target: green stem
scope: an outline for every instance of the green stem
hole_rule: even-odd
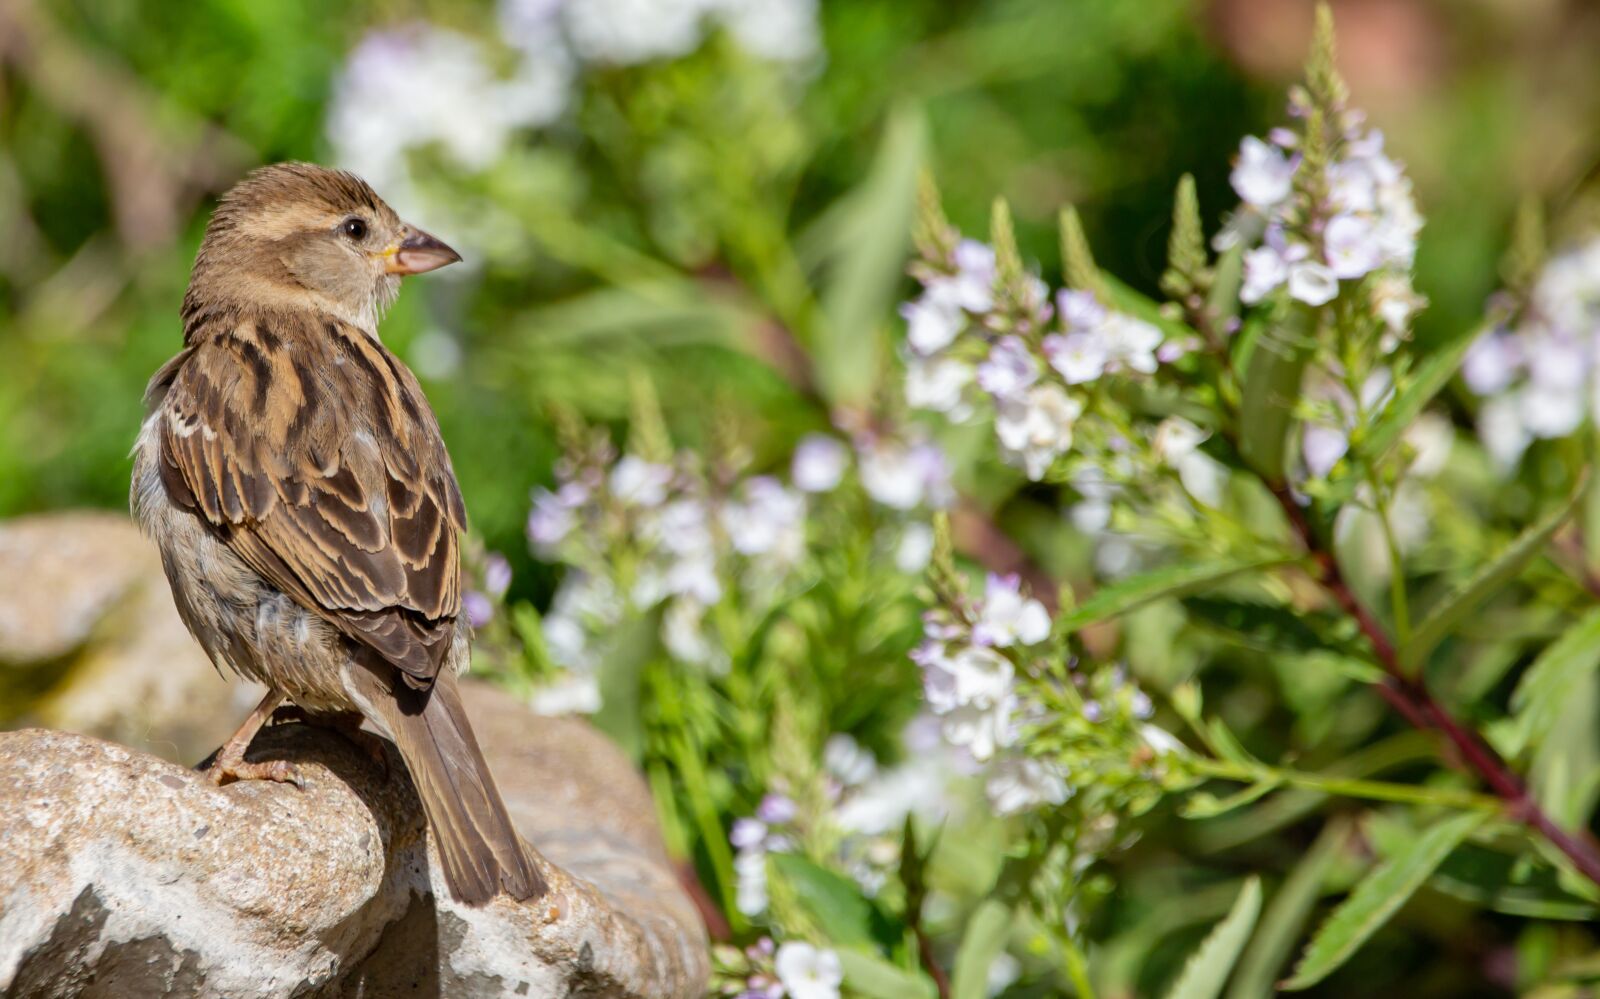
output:
[[[1206,776],[1245,783],[1278,783],[1342,797],[1457,808],[1465,810],[1500,812],[1504,803],[1496,796],[1461,790],[1432,788],[1356,778],[1347,778],[1265,766],[1254,767],[1212,759],[1196,759],[1187,761],[1194,771]]]
[[[1401,661],[1407,661],[1407,648],[1410,638],[1410,621],[1400,549],[1391,524],[1389,498],[1378,482],[1375,474],[1369,473],[1368,482],[1374,496],[1374,506],[1384,534],[1390,562],[1390,589],[1391,609],[1395,627],[1395,643]]]

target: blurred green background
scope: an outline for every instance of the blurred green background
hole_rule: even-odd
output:
[[[953,222],[981,237],[995,195],[1009,199],[1025,255],[1047,275],[1059,272],[1056,212],[1077,204],[1102,267],[1151,293],[1164,266],[1173,188],[1180,173],[1194,173],[1209,232],[1236,201],[1226,179],[1240,137],[1276,125],[1311,36],[1312,4],[1298,0],[847,0],[788,3],[804,23],[672,22],[673,0],[591,3],[583,33],[552,43],[563,0],[265,3],[248,0],[0,0],[0,517],[74,507],[123,508],[146,378],[181,345],[177,309],[213,199],[256,164],[302,158],[360,169],[398,209],[460,249],[467,263],[409,283],[381,334],[417,371],[442,423],[477,535],[514,564],[513,598],[546,606],[557,575],[530,555],[524,533],[531,488],[549,484],[558,454],[552,405],[620,429],[641,373],[653,382],[674,442],[692,447],[731,432],[759,471],[783,467],[798,438],[849,412],[896,406],[895,347],[903,335],[892,286],[909,249],[909,179],[924,167],[937,178]],[[1343,74],[1412,176],[1425,218],[1415,285],[1430,301],[1415,330],[1424,347],[1479,322],[1518,201],[1531,195],[1547,206],[1556,234],[1588,223],[1587,195],[1600,153],[1600,10],[1578,0],[1349,0],[1335,4]],[[1190,888],[1165,869],[1128,867],[1120,888],[1158,914],[1101,955],[1113,980],[1165,975],[1222,908],[1215,891],[1179,911],[1160,907]],[[1425,934],[1384,937],[1370,967],[1407,967],[1417,994],[1459,994],[1481,950],[1512,935],[1486,917],[1463,932],[1458,911],[1418,907]],[[983,464],[956,456],[957,482],[1048,569],[1063,564],[1034,527],[1056,511],[1011,476],[983,479]],[[847,661],[825,712],[851,702],[861,663]],[[1284,863],[1305,845],[1274,838],[1251,863]],[[896,650],[897,692],[910,690],[912,669]],[[638,23],[607,23],[604,13],[627,9]],[[1239,712],[1265,713],[1240,690]]]
[[[602,421],[625,414],[627,372],[643,367],[657,376],[670,424],[692,442],[712,398],[750,414],[753,446],[774,455],[826,416],[772,345],[772,323],[803,327],[809,247],[825,239],[830,209],[863,181],[896,110],[926,122],[925,162],[941,182],[955,223],[980,234],[993,195],[1011,199],[1028,255],[1055,271],[1054,212],[1067,200],[1080,205],[1104,266],[1151,288],[1160,270],[1174,178],[1191,170],[1213,220],[1232,202],[1225,175],[1239,136],[1271,125],[1309,34],[1310,5],[1299,0],[946,2],[942,0],[851,0],[820,5],[816,54],[775,68],[713,34],[686,56],[627,65],[584,64],[550,124],[516,131],[488,166],[472,170],[424,145],[402,153],[433,210],[423,216],[469,255],[469,267],[409,285],[383,336],[419,370],[445,428],[477,531],[529,570],[521,534],[529,487],[546,479],[553,456],[545,405],[559,399]],[[351,54],[368,33],[427,20],[478,40],[492,71],[512,58],[494,5],[414,2],[294,4],[12,0],[0,8],[0,500],[0,515],[81,505],[122,507],[144,380],[179,344],[176,310],[212,199],[251,165],[285,159],[334,160],[341,141],[330,107]],[[1496,281],[1495,262],[1515,199],[1529,191],[1557,204],[1579,192],[1597,151],[1596,11],[1581,2],[1473,0],[1434,3],[1365,1],[1336,4],[1346,76],[1415,177],[1427,223],[1417,285],[1433,302],[1419,325],[1422,340],[1471,322]],[[537,598],[549,579],[523,570],[518,591]],[[456,218],[473,218],[477,233],[450,232]],[[888,309],[879,336],[898,336]]]

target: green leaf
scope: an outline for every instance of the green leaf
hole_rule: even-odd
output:
[[[1252,803],[1281,786],[1281,782],[1274,780],[1263,780],[1249,785],[1233,794],[1220,798],[1207,792],[1197,792],[1188,796],[1179,809],[1179,814],[1186,819],[1206,819],[1220,816]]]
[[[1292,978],[1281,987],[1286,990],[1301,990],[1316,984],[1339,967],[1399,909],[1458,845],[1489,816],[1477,812],[1452,816],[1434,824],[1367,875],[1344,902],[1323,923],[1306,948]]]
[[[1242,242],[1234,245],[1220,255],[1214,267],[1211,289],[1206,302],[1207,308],[1214,321],[1221,325],[1237,316],[1240,305],[1238,295],[1242,283],[1244,246]]]
[[[1229,639],[1250,648],[1270,652],[1307,653],[1327,649],[1329,644],[1307,621],[1315,621],[1327,633],[1343,622],[1340,616],[1329,612],[1295,611],[1283,605],[1205,596],[1185,597],[1183,604],[1191,619],[1204,626],[1225,633]]]
[[[1259,999],[1271,996],[1281,967],[1289,955],[1311,910],[1321,895],[1323,886],[1349,839],[1353,824],[1347,817],[1337,816],[1330,820],[1307,852],[1273,895],[1258,929],[1241,959],[1228,992],[1228,999]]]
[[[1003,903],[993,898],[982,901],[970,918],[958,949],[952,972],[951,999],[986,999],[989,969],[1003,947],[1012,922],[1012,911]]]
[[[640,705],[641,680],[644,668],[657,649],[661,615],[658,610],[637,616],[619,627],[613,634],[613,640],[600,664],[598,681],[602,700],[600,709],[592,717],[593,723],[636,761],[640,760],[643,749],[643,732]]]
[[[1170,565],[1124,578],[1099,589],[1061,618],[1061,626],[1067,634],[1085,626],[1122,614],[1159,599],[1181,596],[1224,581],[1241,573],[1272,568],[1293,560],[1277,557],[1268,559],[1238,559]]]
[[[1571,627],[1541,653],[1520,679],[1510,701],[1515,723],[1503,751],[1508,755],[1517,755],[1552,730],[1569,700],[1570,694],[1579,681],[1600,666],[1600,607]]]
[[[843,972],[844,982],[850,994],[875,999],[936,999],[937,991],[932,981],[922,974],[905,970],[878,957],[856,950],[845,949],[838,952]]]
[[[1240,452],[1246,462],[1270,483],[1280,483],[1284,480],[1292,415],[1300,394],[1302,377],[1311,351],[1311,342],[1319,317],[1319,310],[1291,300],[1284,309],[1278,323],[1264,328],[1251,350],[1245,375],[1240,418]]]
[[[1415,629],[1404,651],[1407,665],[1414,667],[1425,662],[1438,643],[1498,592],[1542,551],[1551,538],[1571,514],[1583,492],[1585,483],[1581,479],[1568,498],[1541,520],[1527,529],[1464,584],[1438,604]]]
[[[1260,878],[1252,876],[1245,883],[1227,917],[1216,926],[1186,964],[1180,977],[1167,994],[1168,999],[1215,999],[1220,993],[1258,918],[1261,902]]]
[[[849,947],[865,948],[874,952],[882,945],[891,946],[899,937],[881,911],[863,895],[854,882],[799,855],[773,852],[770,857],[775,870],[793,889],[801,905],[833,942]]]
[[[1446,894],[1495,911],[1527,918],[1590,922],[1600,919],[1600,909],[1592,902],[1562,890],[1556,868],[1540,865],[1528,865],[1523,857],[1468,843],[1455,850],[1428,881],[1429,887]]]
[[[1416,367],[1403,390],[1392,399],[1370,431],[1353,442],[1354,450],[1368,461],[1378,462],[1398,443],[1404,433],[1426,406],[1449,382],[1463,361],[1467,352],[1483,331],[1474,327],[1468,334],[1456,336],[1451,342],[1431,351]]]
[[[1069,205],[1061,210],[1059,221],[1062,261],[1067,283],[1070,287],[1092,293],[1103,302],[1108,302],[1103,276],[1094,261],[1088,240],[1075,207]]]
[[[814,348],[819,386],[833,405],[869,402],[878,376],[881,357],[880,326],[899,291],[917,203],[917,186],[926,143],[926,123],[919,111],[903,107],[891,115],[880,148],[866,180],[850,198],[850,210],[840,225],[838,251],[830,264],[822,301],[825,318]]]

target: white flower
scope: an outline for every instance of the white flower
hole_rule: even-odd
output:
[[[1324,252],[1328,265],[1335,276],[1342,279],[1360,278],[1380,266],[1383,251],[1377,240],[1377,232],[1368,220],[1349,214],[1340,214],[1331,219],[1324,230]]]
[[[972,646],[961,648],[945,661],[954,681],[954,698],[958,705],[974,704],[988,706],[1003,702],[1008,698],[1012,690],[1014,671],[1010,661],[990,648]]]
[[[740,912],[748,916],[756,916],[766,911],[769,903],[766,872],[766,852],[758,848],[740,850],[734,858],[733,866],[736,876],[736,906]]]
[[[775,962],[775,970],[790,999],[838,999],[843,978],[842,966],[838,955],[833,950],[819,949],[804,942],[788,941],[778,947]]]
[[[735,820],[729,833],[729,843],[737,849],[744,850],[758,847],[765,841],[768,831],[766,824],[755,818],[746,817]]]
[[[1070,397],[1058,385],[1042,384],[1033,387],[1025,398],[1018,400],[1001,400],[997,405],[995,423],[998,438],[1008,458],[1020,460],[1028,477],[1035,480],[1041,479],[1057,457],[1071,448],[1074,423],[1084,410],[1082,403]]]
[[[933,551],[935,539],[932,527],[924,523],[912,523],[905,525],[895,549],[895,562],[898,570],[909,575],[919,573],[926,569]]]
[[[542,488],[536,490],[533,497],[533,506],[527,521],[527,533],[530,540],[540,552],[546,554],[569,535],[576,523],[574,511],[588,499],[588,491],[578,483],[566,483],[555,493]]]
[[[599,710],[602,704],[598,678],[594,674],[568,673],[549,685],[541,687],[534,692],[531,699],[531,708],[537,715],[593,714]]]
[[[1154,325],[1121,313],[1111,312],[1100,326],[1100,334],[1111,365],[1124,367],[1142,373],[1153,373],[1158,365],[1156,350],[1161,342],[1161,333]]]
[[[967,311],[977,314],[988,312],[993,306],[993,288],[996,264],[995,252],[992,247],[975,240],[963,239],[957,245],[953,256],[958,272],[953,278],[955,299]]]
[[[1351,159],[1330,165],[1327,171],[1330,203],[1335,210],[1341,212],[1370,212],[1377,206],[1377,184],[1372,172],[1363,159]]]
[[[821,434],[809,434],[799,442],[794,453],[791,469],[791,476],[796,487],[804,491],[814,493],[825,493],[834,489],[841,482],[849,461],[848,451],[843,443],[832,437]]]
[[[1425,298],[1414,291],[1407,274],[1387,271],[1376,279],[1373,289],[1373,300],[1379,316],[1392,333],[1403,335],[1407,330],[1410,318],[1427,304]]]
[[[834,819],[843,830],[875,837],[902,829],[906,816],[913,814],[936,821],[948,813],[949,806],[947,786],[952,775],[948,764],[937,743],[940,738],[937,721],[931,717],[924,720],[933,722],[931,734],[936,745],[922,751],[908,744],[910,755],[906,762],[877,774],[842,803],[834,812]]]
[[[974,370],[967,362],[944,356],[926,358],[913,355],[908,361],[905,390],[906,402],[910,407],[944,413],[954,422],[961,422],[971,414],[971,408],[964,400],[965,389],[974,379]]]
[[[740,499],[726,503],[721,512],[721,522],[735,550],[744,555],[771,555],[786,563],[798,559],[804,548],[805,501],[800,494],[785,487],[775,477],[759,476],[745,481],[740,488]]]
[[[1247,304],[1254,304],[1264,299],[1267,295],[1286,281],[1288,274],[1288,264],[1280,253],[1272,246],[1259,246],[1244,253],[1244,279],[1240,294],[1241,300]]]
[[[692,599],[671,600],[663,614],[660,634],[662,643],[668,654],[678,662],[713,668],[719,672],[725,664],[726,654],[707,634],[703,624],[705,607]]]
[[[702,36],[701,24],[707,5],[701,0],[579,0],[565,3],[563,10],[567,33],[579,55],[590,61],[626,65],[685,55],[699,46]]]
[[[995,762],[986,783],[986,795],[998,814],[1011,815],[1042,805],[1058,805],[1064,802],[1071,793],[1063,774],[1058,766],[1035,758],[1020,756],[1009,756]]]
[[[1511,335],[1497,331],[1481,336],[1469,348],[1462,364],[1462,378],[1474,393],[1483,396],[1494,395],[1508,387],[1518,375],[1522,363],[1517,339]]]
[[[1546,385],[1530,382],[1517,396],[1519,403],[1519,414],[1522,424],[1534,437],[1547,439],[1564,436],[1576,429],[1583,421],[1586,409],[1584,395],[1579,387],[1554,384]]]
[[[888,438],[874,438],[858,446],[859,472],[863,487],[874,500],[892,509],[909,510],[923,504],[939,507],[950,500],[949,473],[941,451],[930,444],[906,445]]]
[[[981,646],[1008,647],[1014,644],[1033,645],[1048,637],[1051,627],[1049,615],[1040,601],[1022,595],[1018,575],[988,575],[985,595],[972,634],[973,642]]]
[[[672,469],[668,466],[650,462],[633,455],[625,455],[612,468],[609,479],[610,490],[617,499],[626,504],[647,507],[657,506],[665,500],[667,487],[672,477]]]
[[[1408,474],[1426,479],[1437,475],[1446,466],[1453,447],[1455,432],[1449,419],[1432,411],[1421,414],[1403,434],[1404,441],[1411,447],[1413,454],[1411,463],[1407,470]]]
[[[1226,466],[1200,451],[1195,451],[1180,458],[1176,464],[1180,481],[1185,491],[1197,501],[1211,507],[1217,507],[1221,505],[1226,484],[1230,473]]]
[[[1175,467],[1184,458],[1193,453],[1198,446],[1210,436],[1209,432],[1204,430],[1182,417],[1173,416],[1165,418],[1158,426],[1153,438],[1153,448],[1158,459]]]
[[[1242,141],[1239,156],[1230,175],[1230,182],[1243,201],[1257,208],[1271,208],[1286,199],[1292,191],[1292,180],[1297,164],[1277,149],[1253,136],[1247,136]]]
[[[1342,429],[1308,421],[1303,430],[1301,451],[1303,459],[1311,476],[1319,478],[1327,475],[1348,449],[1349,441],[1347,435]]]
[[[976,761],[985,761],[991,758],[997,749],[1009,746],[1016,738],[1011,719],[1013,700],[1009,698],[990,706],[973,703],[959,706],[941,716],[941,733],[950,744],[966,749]]]
[[[968,320],[962,304],[962,287],[954,282],[942,280],[930,284],[920,298],[901,306],[901,315],[907,322],[907,341],[912,350],[925,356],[933,354],[951,344],[966,326]]]
[[[1068,332],[1092,332],[1097,330],[1104,321],[1107,314],[1106,310],[1093,293],[1083,290],[1063,289],[1057,293],[1056,299],[1057,307],[1063,326]]]
[[[1478,427],[1479,435],[1491,459],[1502,472],[1513,470],[1532,440],[1532,436],[1522,421],[1517,400],[1512,396],[1498,396],[1485,403],[1478,415]]]
[[[1013,399],[1034,384],[1039,375],[1039,366],[1024,342],[1017,336],[1006,336],[992,347],[986,360],[977,367],[976,378],[979,386],[999,400]]]
[[[1326,265],[1303,259],[1290,265],[1288,275],[1288,286],[1291,297],[1308,305],[1319,306],[1331,301],[1338,294],[1338,278]]]
[[[874,776],[877,770],[877,762],[872,752],[859,744],[854,738],[844,733],[837,733],[829,737],[824,747],[823,760],[825,768],[847,788],[862,784]]]
[[[1173,754],[1182,755],[1187,753],[1187,749],[1182,742],[1169,732],[1153,724],[1145,724],[1139,727],[1140,736],[1146,744],[1159,755],[1166,755]]]
[[[1053,334],[1045,338],[1042,346],[1050,364],[1068,384],[1079,384],[1095,380],[1104,373],[1108,360],[1106,345],[1093,332],[1075,331],[1065,335]]]
[[[716,0],[729,31],[742,47],[753,55],[778,62],[800,62],[814,57],[819,48],[817,17],[817,0]]]

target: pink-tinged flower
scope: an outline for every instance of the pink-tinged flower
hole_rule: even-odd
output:
[[[575,510],[588,500],[588,490],[578,483],[568,482],[554,493],[544,488],[536,489],[533,495],[533,507],[527,520],[527,533],[530,540],[542,553],[546,553],[569,535],[576,523]]]
[[[1241,300],[1247,304],[1256,304],[1286,281],[1288,276],[1288,265],[1279,251],[1271,246],[1260,246],[1244,253],[1244,279],[1240,294]]]
[[[1050,618],[1042,602],[1022,595],[1019,578],[1016,574],[1000,575],[991,573],[988,577],[985,595],[973,633],[973,642],[980,646],[1008,647],[1015,644],[1030,645],[1043,641],[1050,633]]]
[[[1106,309],[1091,292],[1081,290],[1063,289],[1056,296],[1057,306],[1063,328],[1069,332],[1079,331],[1091,332],[1097,329],[1106,317]]]
[[[792,460],[791,475],[795,486],[804,491],[814,493],[825,493],[835,489],[842,479],[849,462],[848,448],[840,441],[824,434],[809,434],[797,446]]]
[[[490,598],[483,593],[475,590],[468,590],[463,593],[461,598],[463,610],[473,628],[481,628],[487,625],[494,616],[494,606]]]
[[[609,486],[613,495],[624,504],[643,507],[654,507],[665,501],[667,489],[672,477],[672,470],[669,466],[650,462],[633,455],[624,455],[612,469],[609,478]]]
[[[1301,453],[1308,470],[1313,477],[1319,478],[1327,475],[1348,450],[1349,441],[1346,433],[1341,429],[1308,421],[1303,430]]]
[[[737,849],[750,849],[758,847],[764,842],[768,832],[767,824],[757,819],[747,817],[738,819],[733,823],[729,836],[730,844]]]
[[[1502,395],[1491,399],[1483,406],[1478,415],[1479,436],[1495,465],[1503,472],[1513,470],[1532,440],[1532,436],[1523,422],[1516,396]]]
[[[1247,136],[1242,141],[1239,156],[1230,175],[1230,182],[1243,201],[1255,207],[1264,209],[1273,207],[1286,199],[1292,191],[1292,182],[1297,162],[1285,156],[1281,151],[1253,136]]]
[[[1099,378],[1105,371],[1108,359],[1106,347],[1097,336],[1089,332],[1076,331],[1065,335],[1055,334],[1046,337],[1043,342],[1043,350],[1052,368],[1057,371],[1068,384],[1082,384]]]
[[[796,817],[798,809],[794,801],[785,795],[774,793],[769,793],[764,796],[757,809],[757,818],[770,826],[788,823]]]
[[[1310,261],[1299,261],[1289,266],[1288,285],[1290,295],[1297,300],[1312,306],[1321,306],[1332,300],[1338,294],[1338,279],[1326,265]]]
[[[986,360],[977,367],[976,378],[980,387],[998,399],[1012,399],[1027,389],[1039,378],[1039,366],[1025,343],[1018,336],[1006,336],[992,347]]]
[[[1382,250],[1378,243],[1376,230],[1368,220],[1350,214],[1339,214],[1329,221],[1324,231],[1324,256],[1334,276],[1343,279],[1355,279],[1365,276],[1381,264]]]
[[[1362,159],[1352,159],[1330,165],[1327,172],[1330,205],[1336,212],[1369,212],[1375,209],[1377,202],[1377,183],[1370,168]]]
[[[512,580],[512,568],[505,556],[497,552],[489,552],[485,560],[484,573],[485,590],[490,596],[497,597],[503,595],[507,590]]]

